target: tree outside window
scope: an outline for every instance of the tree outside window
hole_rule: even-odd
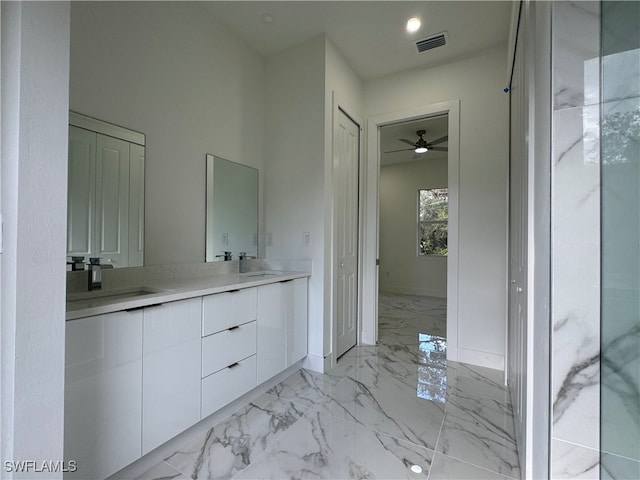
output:
[[[418,191],[418,255],[430,255],[447,256],[447,239],[448,233],[447,229],[448,219],[448,188],[438,188],[434,189],[422,189]]]

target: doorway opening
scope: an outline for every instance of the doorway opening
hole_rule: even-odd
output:
[[[448,113],[384,126],[380,130],[379,219],[379,283],[378,288],[379,342],[384,344],[387,339],[398,342],[398,334],[413,343],[418,337],[436,341],[439,347],[446,345],[446,321],[448,222]]]
[[[428,297],[434,300],[423,308],[437,314],[431,329],[447,338],[447,360],[457,361],[458,260],[459,100],[453,100],[371,117],[368,122],[368,154],[365,178],[367,186],[363,212],[365,225],[363,251],[362,343],[374,344],[378,342],[385,327],[388,301],[392,303],[389,308],[398,311],[416,308],[411,296]],[[421,138],[427,142],[437,140],[430,153],[428,145],[426,154],[444,154],[440,161],[440,177],[432,171],[434,183],[404,187],[394,185],[401,176],[408,177],[409,173],[397,173],[402,170],[420,170],[419,154],[415,151]],[[393,210],[402,207],[396,204],[389,213],[384,196],[390,196],[395,204],[400,202],[392,192],[399,188],[403,192],[409,191],[413,202],[413,213],[405,216],[404,222],[409,223],[414,234],[400,236],[397,227],[384,225],[385,219],[393,217]],[[424,269],[419,269],[420,262],[432,264],[431,269],[439,268],[440,275],[433,275],[430,284],[425,284]],[[443,203],[446,199],[446,257],[442,253],[442,227]],[[401,307],[395,309],[392,302],[400,302]],[[405,296],[398,299],[388,298],[388,292],[392,297]],[[396,169],[397,175],[386,175]],[[396,155],[405,155],[403,162]],[[399,167],[404,162],[410,166]]]

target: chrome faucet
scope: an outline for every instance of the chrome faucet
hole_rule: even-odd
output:
[[[257,258],[252,256],[248,256],[246,252],[240,252],[239,255],[239,273],[246,273],[248,270],[248,262],[247,260],[251,258]]]
[[[224,261],[231,261],[232,259],[232,252],[230,251],[226,251],[225,250],[224,255],[216,255],[216,258],[224,257]]]
[[[71,256],[71,261],[67,261],[67,265],[71,265],[71,270],[74,271],[79,271],[84,270],[85,266],[84,261],[84,257],[80,256]]]
[[[100,258],[96,257],[90,257],[90,262],[91,263],[87,264],[88,268],[88,287],[89,291],[101,289],[102,275],[102,269],[100,263]]]

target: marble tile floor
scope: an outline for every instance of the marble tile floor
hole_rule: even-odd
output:
[[[412,296],[380,295],[378,346],[354,347],[342,357],[335,368],[325,374],[300,370],[140,476],[139,480],[166,479],[344,479],[348,478],[411,479],[493,479],[520,478],[509,392],[501,383],[502,372],[446,361],[446,306],[443,299]]]

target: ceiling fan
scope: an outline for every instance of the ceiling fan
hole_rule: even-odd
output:
[[[403,151],[408,151],[413,150],[415,153],[420,154],[424,153],[430,150],[437,151],[448,151],[448,147],[439,147],[435,146],[448,140],[448,136],[444,136],[432,141],[433,142],[428,142],[422,137],[426,134],[426,130],[419,130],[416,132],[419,138],[416,142],[403,138],[398,140],[402,142],[407,144],[412,145],[412,148],[390,151],[383,153],[393,153]]]

